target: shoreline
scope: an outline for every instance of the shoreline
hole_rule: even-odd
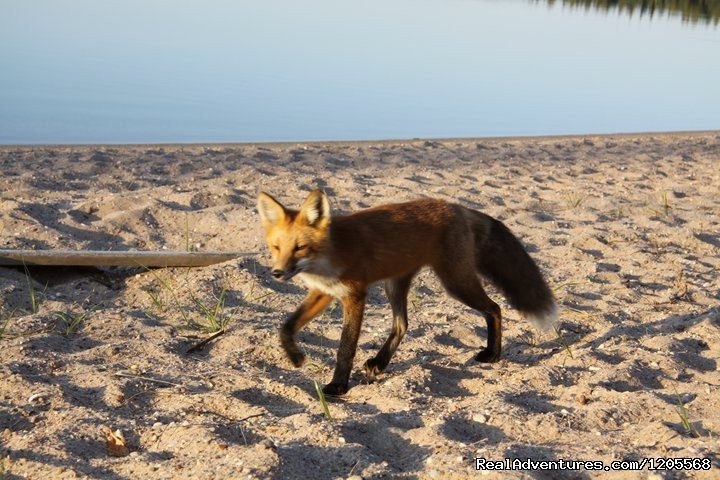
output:
[[[453,143],[468,143],[504,141],[516,141],[535,140],[539,141],[580,139],[585,138],[624,138],[675,137],[692,137],[712,135],[720,135],[720,128],[709,130],[692,130],[604,133],[542,135],[522,135],[475,137],[437,137],[397,139],[343,140],[279,141],[216,142],[173,142],[131,143],[60,143],[0,144],[0,150],[11,148],[49,148],[112,147],[116,148],[127,147],[165,147],[180,146],[199,147],[232,146],[243,147],[254,146],[279,147],[293,145],[322,145],[353,146],[373,144],[384,145],[393,145],[422,142]]]

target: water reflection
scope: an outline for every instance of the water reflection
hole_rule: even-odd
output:
[[[561,4],[573,8],[593,8],[606,11],[615,11],[632,16],[637,15],[651,18],[667,14],[672,15],[680,15],[684,22],[697,23],[710,23],[717,25],[720,20],[720,0],[661,0],[657,1],[647,0],[565,0],[558,1],[553,0],[546,0],[549,5]]]

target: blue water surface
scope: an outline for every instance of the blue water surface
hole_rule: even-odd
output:
[[[357,2],[338,0],[64,0],[0,1],[0,144],[285,141],[560,134],[720,129],[720,29],[715,22],[689,22],[672,13],[650,15],[520,0],[373,0]]]

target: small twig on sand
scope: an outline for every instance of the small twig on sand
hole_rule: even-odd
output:
[[[183,387],[183,385],[162,380],[149,377],[139,376],[126,373],[122,372],[116,372],[115,375],[120,377],[137,379],[170,386],[179,387]]]
[[[241,422],[254,418],[263,416],[267,413],[266,412],[262,412],[262,413],[253,414],[242,418],[235,421],[240,422]]]
[[[360,460],[358,459],[356,459],[352,466],[352,467],[347,475],[347,477],[351,477],[353,473],[353,472],[359,463]]]
[[[216,411],[208,410],[196,410],[192,409],[193,413],[201,415],[211,415],[219,417],[226,420],[231,423],[234,422],[243,422],[253,418],[264,416],[268,413],[266,412],[262,412],[254,414],[249,415],[238,419],[225,415]]]
[[[188,354],[196,351],[200,349],[207,344],[218,337],[224,334],[227,330],[223,329],[219,330],[208,337],[196,343],[189,348],[185,353]]]

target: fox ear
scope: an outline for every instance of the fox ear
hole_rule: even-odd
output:
[[[329,223],[331,213],[329,200],[326,194],[320,189],[315,189],[309,195],[301,208],[299,215],[300,220],[311,226],[318,228],[326,227]]]
[[[286,208],[266,192],[262,192],[258,195],[257,202],[257,208],[264,226],[267,227],[275,224],[286,218]]]

